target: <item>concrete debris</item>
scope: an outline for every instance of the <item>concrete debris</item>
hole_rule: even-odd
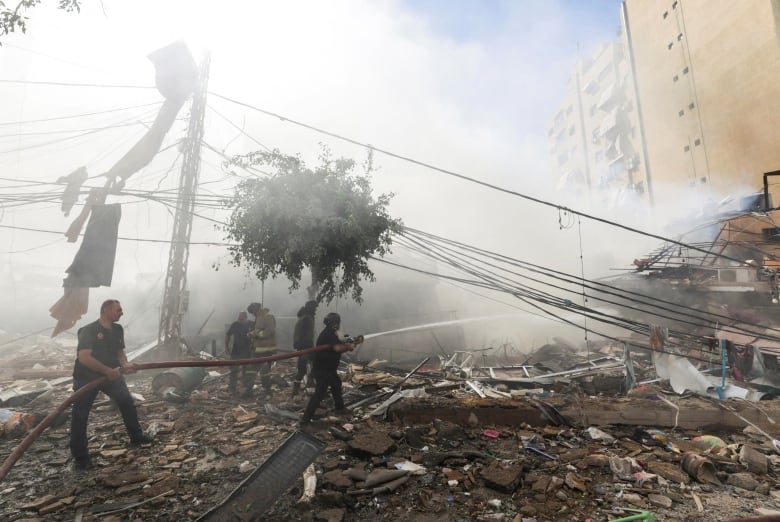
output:
[[[19,406],[29,403],[37,397],[51,390],[53,386],[45,381],[34,381],[26,382],[22,381],[13,383],[0,392],[0,404],[6,408],[10,407]],[[14,374],[14,379],[19,379],[18,372]]]
[[[52,426],[28,451],[0,485],[0,520],[155,520],[159,521],[216,520],[219,508],[239,510],[241,516],[283,521],[430,520],[581,521],[607,522],[637,511],[654,513],[656,520],[722,520],[744,517],[758,507],[780,511],[780,456],[772,443],[779,438],[780,403],[725,400],[723,409],[708,397],[673,394],[666,381],[658,381],[650,353],[633,352],[631,366],[640,384],[628,391],[623,346],[605,345],[593,350],[600,359],[590,361],[560,341],[512,364],[481,367],[466,355],[447,359],[444,368],[411,371],[376,363],[369,369],[353,362],[343,383],[348,412],[334,412],[332,403],[324,400],[315,422],[299,431],[298,424],[307,396],[290,397],[287,383],[295,372],[295,361],[279,361],[273,369],[274,394],[242,399],[227,393],[227,371],[213,372],[192,386],[168,377],[161,386],[143,372],[127,377],[132,392],[148,398],[138,404],[139,415],[154,445],[129,448],[122,423],[108,401],[96,403],[90,423],[90,445],[97,469],[77,474],[70,469],[67,423]],[[51,395],[9,410],[23,414],[45,413],[69,395],[69,387],[49,381]],[[0,364],[0,390],[20,385],[13,373],[30,368],[15,357],[13,368]],[[305,441],[292,457],[274,458],[290,439]],[[61,351],[47,346],[46,351],[62,355],[61,368],[72,364],[73,346]],[[266,491],[265,505],[247,507],[256,496],[252,486]],[[1,438],[0,455],[10,454],[18,440]],[[167,389],[183,398],[181,403],[171,403],[158,391]],[[29,357],[48,369],[55,359]],[[306,449],[322,449],[308,461]]]

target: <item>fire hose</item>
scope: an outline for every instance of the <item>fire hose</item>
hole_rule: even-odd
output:
[[[104,376],[88,383],[75,392],[37,424],[26,436],[22,441],[8,456],[0,467],[0,482],[2,482],[11,469],[24,453],[48,426],[77,400],[95,388],[107,382],[108,378]],[[135,371],[153,369],[185,367],[215,367],[252,365],[303,356],[330,348],[330,345],[321,345],[307,349],[257,358],[226,360],[169,361],[134,364]]]

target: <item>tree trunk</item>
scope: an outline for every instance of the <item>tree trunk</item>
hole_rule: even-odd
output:
[[[309,300],[316,300],[320,287],[320,282],[316,278],[314,269],[312,269],[311,274],[311,284],[307,287],[308,297]]]

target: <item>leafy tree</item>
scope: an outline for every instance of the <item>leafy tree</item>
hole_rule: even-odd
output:
[[[28,16],[25,16],[27,10],[40,4],[42,0],[20,0],[14,8],[8,7],[4,1],[0,0],[0,36],[4,36],[19,29],[22,33],[26,32]],[[76,11],[80,13],[80,0],[58,0],[58,9],[64,10],[68,12]]]
[[[231,164],[246,167],[264,166],[274,171],[267,177],[248,179],[239,183],[231,200],[227,202],[233,212],[225,229],[229,239],[238,244],[229,248],[232,265],[244,265],[254,270],[260,279],[282,275],[291,281],[290,291],[298,288],[304,268],[310,268],[311,284],[307,289],[310,299],[330,302],[336,297],[349,295],[360,304],[362,300],[361,280],[374,281],[374,275],[366,263],[371,255],[382,256],[390,251],[392,233],[400,230],[402,222],[390,217],[386,208],[393,194],[383,194],[373,199],[368,174],[372,169],[371,154],[366,161],[366,175],[354,175],[355,160],[343,158],[332,159],[328,149],[323,149],[316,167],[311,169],[297,156],[286,155],[279,152],[255,152],[232,158]]]

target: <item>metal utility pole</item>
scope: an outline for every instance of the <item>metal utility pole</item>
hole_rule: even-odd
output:
[[[183,161],[179,182],[178,197],[167,269],[158,338],[158,343],[163,344],[176,343],[180,340],[182,318],[188,307],[187,270],[193,214],[200,170],[200,156],[201,144],[204,132],[204,121],[208,80],[210,64],[210,54],[206,53],[203,58],[197,86],[193,95],[187,138],[184,144]]]

